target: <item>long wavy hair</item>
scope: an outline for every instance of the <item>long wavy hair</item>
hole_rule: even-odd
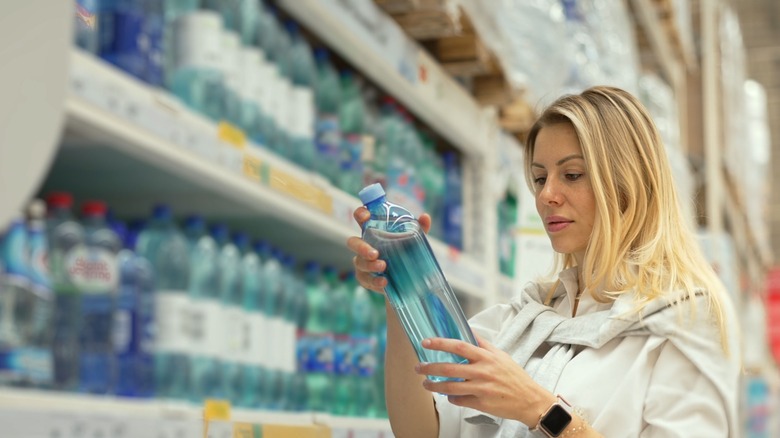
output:
[[[720,328],[722,344],[728,350],[725,327],[725,309],[722,301],[727,298],[725,288],[704,256],[689,224],[683,217],[670,166],[660,136],[650,115],[638,99],[621,89],[601,86],[588,89],[580,94],[564,96],[550,105],[532,127],[525,145],[526,179],[533,193],[534,189],[530,167],[538,134],[544,127],[567,122],[576,130],[596,202],[596,218],[580,271],[585,288],[598,302],[609,302],[626,293],[634,293],[638,304],[636,310],[639,315],[646,305],[656,299],[669,299],[672,291],[684,291],[695,315],[695,294],[707,296],[708,310]],[[575,266],[576,262],[572,254],[556,254],[556,270]]]

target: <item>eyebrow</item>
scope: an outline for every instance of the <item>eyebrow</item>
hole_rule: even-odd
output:
[[[567,162],[568,161],[575,159],[581,159],[585,160],[583,156],[578,154],[572,154],[561,159],[556,162],[556,165],[559,166]],[[531,166],[531,167],[535,167],[544,168],[544,166],[538,163],[532,161]]]

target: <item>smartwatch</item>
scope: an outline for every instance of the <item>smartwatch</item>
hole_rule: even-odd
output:
[[[553,438],[561,436],[566,428],[572,422],[572,406],[561,395],[557,395],[557,401],[541,416],[537,425],[530,430],[531,432],[540,431],[548,437]]]

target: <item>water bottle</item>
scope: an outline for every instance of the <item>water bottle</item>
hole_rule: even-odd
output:
[[[235,391],[240,374],[239,356],[242,341],[240,337],[243,323],[243,316],[241,292],[240,263],[241,255],[236,245],[231,241],[227,227],[221,224],[212,225],[211,233],[219,248],[218,267],[220,273],[219,292],[222,310],[221,334],[222,338],[220,359],[221,375],[221,397],[233,401],[237,395]]]
[[[241,270],[243,294],[243,309],[245,313],[247,333],[247,343],[243,363],[243,380],[239,405],[248,408],[258,408],[262,406],[263,394],[266,390],[266,362],[264,345],[267,341],[268,330],[262,306],[264,297],[265,279],[262,274],[264,261],[262,256],[267,253],[269,248],[266,242],[255,242],[251,250],[246,250],[241,263]]]
[[[106,222],[106,205],[99,201],[88,201],[82,205],[82,221],[85,233],[86,257],[75,262],[76,278],[79,283],[82,294],[82,307],[80,341],[81,345],[80,382],[79,388],[82,393],[105,394],[112,392],[114,383],[116,362],[112,336],[113,330],[115,301],[119,282],[119,271],[117,261],[117,253],[123,248],[119,238]]]
[[[316,152],[318,158],[315,165],[315,170],[330,180],[335,181],[339,174],[341,139],[341,132],[339,124],[339,107],[341,99],[341,86],[338,73],[331,63],[329,52],[323,48],[317,48],[315,54],[317,72],[315,84],[315,99],[317,111],[317,117],[315,131]]]
[[[308,317],[305,329],[306,345],[308,352],[306,364],[306,374],[309,409],[313,411],[328,412],[333,401],[333,355],[334,341],[332,328],[333,324],[333,309],[329,292],[329,288],[322,275],[320,265],[315,262],[308,262],[305,268],[306,293],[308,304]]]
[[[77,389],[79,374],[79,330],[81,318],[81,294],[75,276],[75,261],[85,258],[84,233],[82,226],[73,218],[71,210],[73,199],[69,193],[56,192],[50,194],[47,198],[48,211],[47,232],[49,244],[49,268],[51,283],[55,294],[54,321],[52,343],[52,353],[54,364],[54,385],[55,389],[71,391]]]
[[[240,37],[234,32],[226,29],[221,32],[221,59],[219,66],[224,82],[224,88],[221,119],[225,120],[237,126],[241,123],[240,118],[241,99],[240,96],[241,92],[239,55],[240,51]]]
[[[278,249],[272,249],[270,257],[265,261],[262,274],[265,281],[265,293],[263,301],[264,312],[267,319],[268,333],[264,356],[268,359],[268,372],[267,389],[264,399],[264,407],[273,410],[281,409],[285,403],[283,387],[281,352],[283,348],[282,335],[276,335],[284,332],[284,317],[282,309],[284,289],[282,266],[280,259],[282,255]],[[270,336],[271,332],[275,335]]]
[[[121,223],[113,223],[114,232],[124,241],[124,249],[119,252],[117,257],[120,276],[113,327],[113,342],[117,365],[117,372],[114,393],[119,396],[145,398],[152,397],[154,392],[153,343],[153,325],[154,273],[149,261],[135,253],[138,230],[129,230]]]
[[[0,278],[0,384],[20,384],[26,380],[31,370],[25,364],[26,355],[24,353],[27,341],[24,335],[24,325],[28,324],[31,315],[24,311],[24,304],[30,288],[29,277],[29,247],[27,231],[22,218],[16,218],[11,223],[5,234],[0,241],[0,259],[6,270]]]
[[[467,360],[451,353],[422,349],[421,340],[432,337],[441,337],[461,340],[478,345],[453,291],[446,280],[424,233],[415,217],[405,209],[386,200],[383,188],[377,183],[365,188],[359,193],[359,197],[371,214],[371,218],[363,225],[363,239],[377,250],[388,265],[383,275],[389,280],[385,292],[418,357],[421,362],[437,362],[463,363]],[[437,376],[431,376],[431,380],[444,380]]]
[[[263,83],[263,76],[262,65],[265,61],[263,52],[256,48],[242,47],[239,54],[239,68],[240,96],[239,127],[245,132],[248,137],[260,145],[264,144],[263,128],[262,95],[267,84]]]
[[[330,412],[336,415],[348,415],[352,409],[352,401],[356,394],[353,384],[353,346],[351,337],[352,333],[351,294],[349,284],[345,281],[341,281],[334,267],[325,267],[323,274],[330,287],[330,299],[333,310],[332,329],[334,336],[334,383],[333,387],[334,397]]]
[[[138,237],[137,248],[138,254],[148,259],[154,268],[156,280],[154,306],[155,312],[155,339],[154,343],[155,393],[159,398],[186,399],[190,370],[189,357],[192,352],[191,339],[189,328],[190,311],[189,286],[190,262],[187,241],[173,220],[170,208],[166,205],[159,205],[154,208],[153,215],[147,226]]]
[[[75,10],[75,40],[77,45],[83,49],[91,53],[97,53],[99,44],[98,37],[98,12],[99,0],[74,0]]]
[[[185,220],[185,234],[187,238],[190,258],[190,281],[189,285],[190,307],[190,330],[192,346],[191,371],[189,386],[189,398],[192,402],[197,403],[221,393],[220,384],[220,358],[223,339],[221,335],[222,314],[222,306],[219,294],[219,276],[218,261],[219,249],[216,242],[206,231],[205,221],[201,216],[193,215]]]
[[[144,26],[144,13],[142,0],[114,0],[112,1],[102,1],[100,5],[99,20],[101,24],[99,28],[99,55],[105,60],[139,79],[144,80],[147,68],[146,42],[149,41],[143,36]]]
[[[221,66],[222,58],[221,47],[222,23],[219,14],[209,11],[198,11],[179,17],[173,24],[173,47],[171,85],[171,91],[189,107],[195,111],[215,121],[220,120],[223,113],[224,80]]]
[[[286,402],[285,409],[293,411],[305,411],[308,407],[308,393],[307,382],[305,374],[298,371],[297,362],[297,330],[298,324],[307,310],[305,300],[300,299],[305,296],[304,288],[295,269],[296,261],[293,256],[288,255],[283,258],[284,302],[284,312],[282,336],[282,365],[284,380],[284,385],[287,395],[285,396]]]
[[[372,293],[356,283],[354,273],[350,272],[344,282],[350,292],[351,298],[349,309],[352,321],[350,338],[352,345],[352,361],[353,397],[351,406],[350,415],[362,417],[373,417],[377,415],[377,392],[374,382],[377,365],[377,335],[378,319],[372,301]]]
[[[259,10],[259,6],[257,0],[206,0],[202,3],[204,8],[218,12],[221,16],[226,28],[236,33],[240,38],[242,44],[247,45],[254,43]]]
[[[462,194],[462,180],[459,166],[455,154],[450,151],[444,155],[446,189],[444,193],[442,225],[443,235],[445,242],[458,249],[463,249],[463,217]]]

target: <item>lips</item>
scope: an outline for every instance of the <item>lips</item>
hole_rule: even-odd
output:
[[[549,232],[557,232],[562,230],[569,226],[573,221],[561,216],[549,216],[545,218],[545,223],[546,227]]]

